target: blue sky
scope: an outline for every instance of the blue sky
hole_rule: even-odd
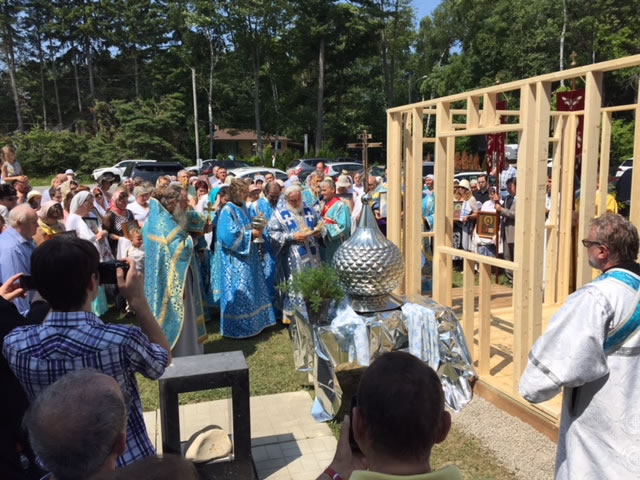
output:
[[[432,12],[441,2],[441,0],[412,0],[412,3],[416,11],[416,20],[418,24],[422,18],[432,13]]]

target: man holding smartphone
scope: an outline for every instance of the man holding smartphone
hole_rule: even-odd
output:
[[[14,329],[4,340],[3,354],[31,401],[50,384],[70,371],[90,367],[113,377],[130,399],[128,405],[127,445],[124,454],[118,458],[118,466],[130,464],[156,452],[147,434],[135,374],[140,373],[149,379],[157,379],[163,374],[171,359],[169,344],[153,315],[145,297],[142,277],[136,270],[132,260],[127,260],[129,267],[126,277],[122,268],[117,268],[117,283],[121,293],[136,311],[139,326],[105,324],[91,312],[91,302],[97,297],[99,284],[99,255],[93,244],[84,239],[55,237],[37,248],[32,255],[31,270],[34,286],[51,307],[51,311],[42,324]]]

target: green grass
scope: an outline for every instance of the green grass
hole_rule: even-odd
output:
[[[224,338],[219,333],[219,322],[214,321],[207,324],[210,335],[209,340],[205,345],[205,352],[209,353],[242,350],[248,362],[250,378],[251,396],[297,391],[305,388],[313,396],[312,390],[301,383],[302,377],[294,370],[291,342],[287,327],[279,324],[264,331],[256,337],[238,340]],[[457,428],[455,423],[445,442],[436,446],[432,454],[432,468],[439,468],[449,464],[456,464],[463,473],[465,479],[479,480],[483,479],[512,480],[516,478],[514,474],[500,464],[493,455],[479,440]],[[158,394],[158,382],[137,375],[144,411],[159,409]],[[186,394],[180,396],[180,404],[195,403],[229,397],[230,393],[227,388]],[[113,308],[102,317],[107,323],[136,323],[132,319],[128,319]],[[342,421],[334,420],[328,424],[335,436],[339,435]]]
[[[40,177],[29,176],[29,181],[32,186],[43,187],[51,185],[52,178],[56,175],[48,175],[50,176]],[[95,184],[95,180],[89,175],[77,175],[76,178],[80,185],[90,185]]]

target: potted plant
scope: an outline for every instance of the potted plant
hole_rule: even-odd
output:
[[[320,266],[313,268],[305,268],[293,274],[289,282],[284,282],[278,286],[281,291],[290,295],[299,295],[305,302],[310,323],[315,324],[323,323],[327,318],[330,305],[332,300],[339,302],[344,298],[344,291],[339,282],[337,271],[325,263]]]

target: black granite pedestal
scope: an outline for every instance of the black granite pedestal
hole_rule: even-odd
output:
[[[220,353],[174,358],[159,381],[160,407],[163,453],[182,454],[180,434],[178,394],[219,388],[232,387],[232,442],[233,448],[230,460],[197,465],[203,478],[250,479],[254,476],[254,470],[251,449],[249,374],[246,361],[241,351]]]

